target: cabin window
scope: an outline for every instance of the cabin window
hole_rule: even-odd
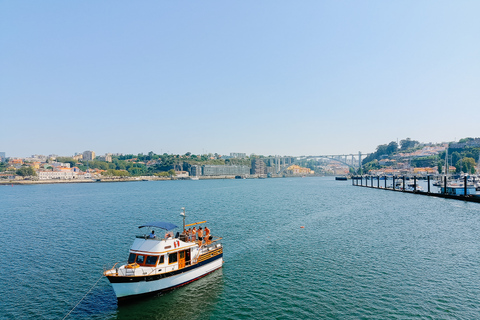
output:
[[[159,265],[164,263],[165,261],[165,257],[163,254],[161,257],[160,255],[160,260],[158,264],[159,264]]]
[[[144,262],[145,256],[141,255],[138,255],[136,261],[136,263],[141,264],[145,263]]]
[[[156,265],[158,258],[158,256],[147,256],[147,258],[145,264],[148,265]]]
[[[177,252],[169,254],[169,264],[171,264],[177,262],[178,258],[177,260]]]
[[[136,255],[134,253],[130,253],[128,260],[128,264],[134,263],[135,261]]]

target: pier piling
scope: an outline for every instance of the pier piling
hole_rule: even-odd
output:
[[[474,195],[468,194],[467,185],[468,181],[467,177],[463,177],[464,186],[464,190],[463,194],[459,195],[448,193],[447,188],[448,184],[447,177],[443,175],[443,189],[437,193],[431,191],[431,184],[432,180],[437,181],[438,178],[432,179],[430,175],[426,176],[427,184],[427,191],[416,190],[418,189],[417,175],[410,178],[404,175],[402,176],[392,176],[392,184],[391,189],[388,185],[387,180],[390,179],[386,176],[380,177],[376,175],[377,183],[375,187],[374,181],[375,177],[366,175],[364,176],[352,176],[352,186],[363,186],[365,187],[381,189],[380,184],[380,179],[382,178],[385,180],[383,189],[388,190],[407,193],[417,194],[443,198],[461,200],[480,203],[480,195]],[[407,190],[406,183],[407,178],[409,179],[413,179],[413,190]],[[401,178],[403,186],[404,187],[396,189],[396,181]],[[365,185],[363,185],[363,180],[365,177]],[[370,185],[368,182],[370,179]]]

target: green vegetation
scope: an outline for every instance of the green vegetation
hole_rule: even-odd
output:
[[[94,169],[104,170],[103,175],[108,176],[145,176],[150,175],[170,177],[175,175],[175,171],[186,171],[193,165],[243,165],[250,166],[250,159],[221,159],[221,155],[215,154],[194,155],[190,151],[183,155],[176,155],[164,153],[160,155],[151,151],[147,154],[140,153],[136,155],[131,154],[116,156],[112,156],[112,162],[101,161],[97,159],[89,161],[77,161],[72,158],[64,157],[57,158],[57,162],[70,163],[70,167],[77,167],[81,170]]]
[[[381,168],[380,164],[379,164],[378,160],[375,159],[369,162],[364,165],[363,166],[365,172],[367,172],[371,170],[376,170]]]
[[[457,172],[461,172],[474,174],[475,172],[475,168],[476,164],[474,159],[469,157],[465,157],[457,161],[456,165],[455,163],[456,171]]]
[[[28,166],[23,166],[17,170],[16,173],[17,175],[25,177],[28,176],[37,176],[37,175],[35,171],[32,167]]]
[[[412,150],[420,146],[420,144],[419,142],[415,140],[412,140],[409,138],[405,139],[400,141],[400,150],[403,151]]]
[[[413,167],[434,167],[438,165],[439,163],[439,159],[438,155],[433,155],[435,156],[430,156],[424,157],[414,158],[410,160],[410,165]]]
[[[370,170],[374,170],[389,166],[388,159],[399,161],[407,161],[411,167],[437,167],[439,173],[445,172],[444,167],[446,151],[442,152],[436,155],[420,157],[414,157],[410,156],[402,157],[401,155],[405,153],[411,153],[424,147],[425,146],[415,140],[408,138],[400,141],[400,150],[397,143],[392,141],[387,145],[379,145],[374,153],[371,154],[362,161],[363,171],[367,172]],[[477,163],[475,161],[479,159],[480,153],[480,147],[473,147],[471,143],[476,140],[473,138],[460,139],[459,143],[451,143],[448,151],[449,155],[448,164],[456,166],[456,173],[475,173]]]
[[[362,165],[364,165],[375,160],[380,160],[383,158],[387,158],[391,155],[397,152],[398,148],[398,144],[396,142],[392,141],[387,145],[379,145],[374,153],[371,154],[362,161]]]
[[[154,174],[155,176],[164,177],[170,177],[175,176],[175,171],[172,169],[166,172],[165,171],[156,173]]]
[[[102,175],[106,176],[110,176],[110,177],[114,176],[119,177],[127,177],[131,175],[128,171],[124,170],[107,169],[107,171],[102,172]]]

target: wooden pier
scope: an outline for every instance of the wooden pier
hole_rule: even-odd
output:
[[[480,195],[475,195],[467,194],[467,177],[464,177],[463,188],[463,195],[455,195],[447,193],[448,187],[448,181],[446,176],[438,177],[443,179],[443,186],[446,186],[441,193],[437,192],[431,192],[431,181],[433,181],[434,176],[427,176],[425,180],[427,180],[427,191],[423,191],[417,190],[418,182],[419,178],[415,176],[362,176],[352,176],[352,185],[385,190],[429,196],[451,199],[480,203]],[[406,180],[413,180],[413,186],[412,190],[407,190]],[[392,181],[391,187],[387,186],[387,181]],[[400,187],[396,188],[396,182],[400,181]],[[379,183],[382,179],[383,183]]]

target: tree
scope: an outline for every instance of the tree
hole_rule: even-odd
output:
[[[103,172],[102,171],[102,175],[111,176],[130,176],[130,173],[124,170],[120,170],[108,169],[107,171]]]
[[[389,154],[387,152],[388,146],[384,144],[385,145],[381,145],[377,146],[376,154],[376,158],[381,157],[383,155]]]
[[[439,162],[437,166],[438,172],[440,174],[444,173],[443,172],[443,167],[441,162]]]
[[[471,173],[471,174],[475,173],[475,168],[476,164],[474,159],[472,158],[465,157],[457,162],[456,167],[461,169],[464,173]]]
[[[128,171],[131,175],[136,176],[142,175],[145,172],[143,168],[137,167],[133,167],[128,170]]]
[[[400,142],[401,149],[402,151],[405,150],[412,148],[414,148],[420,142],[413,140],[412,140],[409,138],[402,140]]]
[[[455,151],[451,155],[451,163],[452,165],[456,165],[460,160],[462,158],[460,153]]]
[[[386,149],[387,154],[390,155],[396,152],[397,152],[398,148],[398,144],[395,142],[393,141],[389,143]]]
[[[17,175],[25,177],[28,176],[35,176],[37,175],[35,171],[32,167],[28,166],[23,166],[17,170],[16,173]]]
[[[367,163],[363,165],[365,172],[370,172],[368,171],[379,169],[380,167],[378,160],[374,160],[372,161]]]
[[[465,143],[469,141],[473,141],[475,139],[471,137],[467,137],[467,138],[460,139],[459,142],[460,143]]]

